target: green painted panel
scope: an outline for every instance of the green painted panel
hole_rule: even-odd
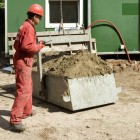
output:
[[[137,11],[132,11],[131,13],[126,15],[127,14],[122,14],[122,8],[124,3],[128,4],[129,2],[132,7],[133,7],[134,2],[137,6],[138,4],[138,0],[114,0],[92,0],[92,3],[91,19],[92,22],[99,20],[106,20],[112,22],[117,28],[120,32],[125,42],[128,49],[128,51],[138,51],[139,49],[139,32],[138,34],[139,28],[139,12],[138,14],[133,14]],[[100,52],[114,52],[119,51],[119,47],[121,43],[118,35],[117,32],[106,23],[101,22],[93,26],[91,31],[92,33],[92,37],[96,38],[97,44],[97,51]],[[128,11],[126,10],[127,13],[128,13],[129,9]]]
[[[45,0],[8,0],[7,9],[8,7],[8,32],[17,32],[17,31],[21,25],[24,21],[26,18],[27,20],[27,14],[26,14],[30,5],[37,3],[43,6],[44,8],[45,4]],[[44,17],[43,17],[39,25],[36,26],[36,30],[39,31],[44,31],[45,29],[45,22]]]
[[[123,3],[122,6],[122,15],[138,15],[138,3]]]

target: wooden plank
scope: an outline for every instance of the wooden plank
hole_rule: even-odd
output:
[[[13,55],[15,53],[15,49],[11,50],[9,50],[9,55]]]
[[[87,49],[87,47],[83,45],[77,44],[69,46],[63,45],[59,45],[50,47],[48,46],[44,47],[41,51],[42,53],[48,51],[74,51],[78,50]],[[9,55],[13,55],[15,53],[15,49],[11,50],[9,50]]]
[[[11,32],[9,33],[8,34],[8,38],[12,37],[16,37],[17,33],[18,32]]]
[[[41,51],[43,53],[51,51],[55,51],[62,52],[67,51],[71,51],[84,50],[88,48],[84,45],[78,44],[76,44],[74,45],[69,46],[65,45],[58,45],[50,47],[48,46],[44,47]]]
[[[9,42],[8,40],[8,45],[11,46],[15,45],[14,44],[14,41],[16,40],[10,40]]]
[[[64,34],[62,32],[54,31],[45,31],[41,32],[37,32],[37,36],[51,36],[62,35]],[[84,34],[84,30],[65,30],[65,34],[64,35],[69,35],[80,34]]]
[[[86,42],[90,41],[90,39],[88,35],[75,35],[67,36],[69,35],[65,36],[53,36],[49,37],[43,36],[45,37],[40,37],[38,38],[39,42],[41,40],[48,42],[47,41],[51,40],[53,41],[46,43],[49,44],[62,44],[72,42],[70,43],[76,42],[74,43],[79,42]]]
[[[37,32],[37,34],[36,32],[37,36],[51,36],[62,35],[64,34],[60,32],[60,33],[57,31],[44,31],[42,32]],[[85,33],[84,30],[65,30],[65,35],[69,35],[80,34],[84,34]],[[8,34],[8,38],[12,37],[16,37],[17,33],[18,32],[9,32]],[[87,35],[87,32],[86,33]]]
[[[89,39],[87,35],[82,36],[84,35],[81,36],[80,34],[79,36],[75,35],[76,36],[71,36],[69,39],[69,36],[61,36],[57,37],[59,36],[51,37],[45,37],[47,36],[43,37],[39,37],[39,41],[40,40],[48,41],[51,40],[53,41],[46,43],[49,44],[54,44],[58,43],[56,44],[62,43],[77,42],[85,42],[89,41]],[[14,45],[14,41],[16,40],[11,40],[9,41],[8,42],[9,46],[10,46]],[[93,37],[92,42],[96,42],[96,39],[94,38]]]
[[[37,55],[37,69],[39,73],[39,79],[41,83],[42,80],[42,59],[41,54],[42,56],[41,52],[38,52]]]
[[[13,64],[13,60],[14,59],[10,58],[10,64]]]
[[[93,42],[96,42],[96,39],[95,38],[91,38],[92,43]]]

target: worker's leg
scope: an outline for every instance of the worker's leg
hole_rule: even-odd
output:
[[[25,106],[23,111],[23,115],[22,118],[26,118],[28,115],[32,114],[32,94],[31,94]]]
[[[17,90],[15,99],[12,109],[11,113],[10,122],[12,124],[16,124],[21,123],[24,110],[24,108],[25,108],[27,104],[32,106],[31,103],[31,96],[32,92],[31,81],[31,72],[32,68],[31,67],[27,67],[25,66],[21,68],[15,68],[16,72],[16,90]],[[31,109],[32,108],[28,109],[31,110]]]

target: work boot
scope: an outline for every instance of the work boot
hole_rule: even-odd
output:
[[[23,116],[22,119],[27,119],[25,118],[31,117],[36,115],[36,111],[34,110],[32,110],[32,113],[26,116]]]
[[[10,124],[11,126],[11,130],[17,132],[22,132],[27,128],[21,123],[17,124]]]

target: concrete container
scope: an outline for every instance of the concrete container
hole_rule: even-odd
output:
[[[38,82],[40,80],[36,80],[39,78],[37,73],[33,73],[33,84],[34,82],[33,91],[33,96],[37,97],[44,100],[48,102],[62,107],[73,111],[88,108],[107,104],[114,103],[117,101],[118,97],[118,90],[116,87],[115,79],[113,74],[107,74],[103,76],[104,75],[90,77],[86,77],[70,79],[68,78],[50,75],[45,75],[44,74],[42,83]]]

